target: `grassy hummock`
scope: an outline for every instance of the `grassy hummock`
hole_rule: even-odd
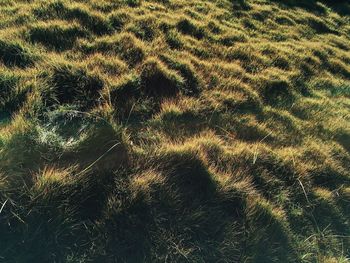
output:
[[[0,4],[0,262],[277,262],[329,263],[350,261],[350,3],[345,0],[157,0],[54,0],[46,1],[2,0]]]

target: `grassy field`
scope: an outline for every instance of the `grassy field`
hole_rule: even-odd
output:
[[[291,262],[350,263],[350,3],[345,0],[69,0],[50,1],[29,0],[0,0],[0,262]]]

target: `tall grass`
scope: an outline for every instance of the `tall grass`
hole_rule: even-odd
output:
[[[20,1],[8,0],[0,4],[0,262],[291,262],[348,262],[350,257],[350,151],[350,114],[349,110],[350,64],[350,5],[348,1],[274,0],[160,0]]]

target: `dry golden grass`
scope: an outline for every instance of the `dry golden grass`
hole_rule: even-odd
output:
[[[348,1],[312,0],[98,0],[76,1],[3,0],[0,6],[0,262],[348,262],[350,257],[350,9]]]

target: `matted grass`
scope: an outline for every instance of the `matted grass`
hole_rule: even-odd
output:
[[[45,1],[3,0],[0,7],[0,262],[323,262],[349,262],[350,250],[350,6],[349,1],[313,0],[100,0],[77,1],[61,0]]]

